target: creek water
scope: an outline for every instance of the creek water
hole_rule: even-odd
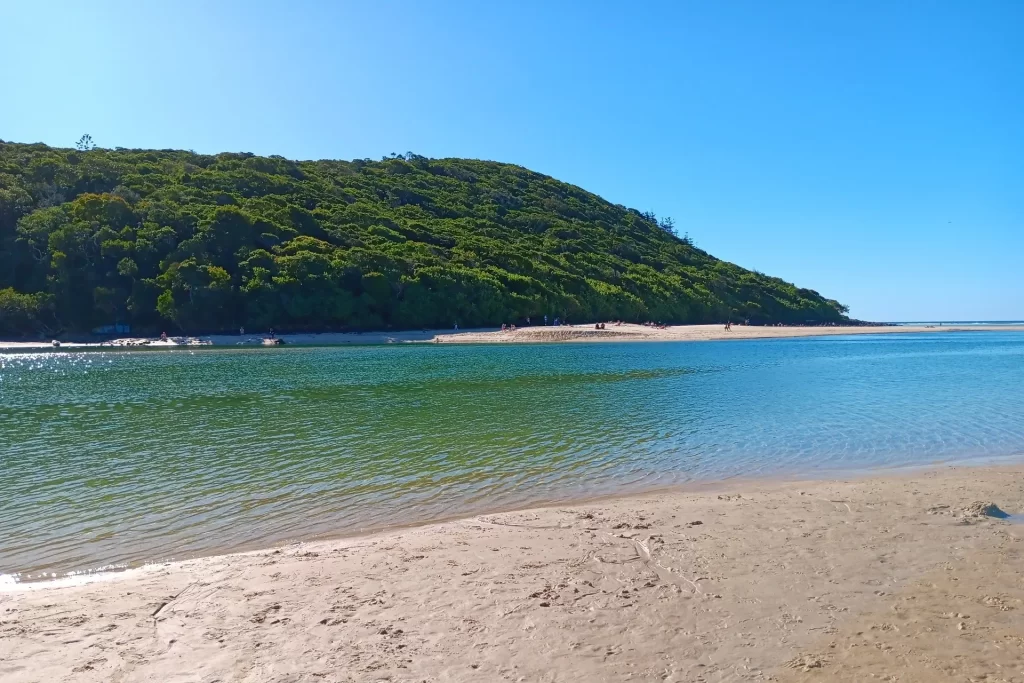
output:
[[[523,345],[229,348],[0,354],[0,572],[7,582],[262,546],[519,506],[563,501],[700,480],[763,475],[825,476],[830,472],[955,460],[974,461],[1024,454],[1024,333],[979,332],[711,342]]]

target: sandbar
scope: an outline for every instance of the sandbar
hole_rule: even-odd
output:
[[[660,328],[634,324],[607,323],[602,331],[590,324],[522,327],[514,331],[485,328],[462,330],[443,330],[355,332],[287,333],[276,335],[286,345],[318,346],[445,343],[456,344],[590,342],[615,342],[634,341],[655,342],[737,340],[875,334],[922,334],[998,331],[1024,332],[1024,325],[925,325],[905,326],[883,325],[852,326],[734,326],[728,331],[721,325],[683,325]],[[151,337],[129,337],[98,341],[62,341],[58,351],[88,348],[168,348],[206,346],[262,346],[269,333],[254,332],[241,335],[226,335],[170,336],[167,340]],[[54,348],[50,340],[33,341],[0,341],[0,350],[27,351]]]

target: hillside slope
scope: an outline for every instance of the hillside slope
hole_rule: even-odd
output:
[[[430,159],[409,154],[380,161],[298,161],[233,153],[202,155],[184,151],[73,149],[0,142],[0,335],[80,332],[116,322],[131,324],[137,331],[179,328],[190,332],[273,327],[281,329],[407,328],[491,325],[550,315],[575,320],[615,319],[697,323],[749,318],[754,323],[844,321],[846,308],[812,291],[718,260],[661,227],[653,216],[610,203],[579,188],[517,166],[465,159]]]

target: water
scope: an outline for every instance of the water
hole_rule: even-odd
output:
[[[897,326],[941,326],[945,325],[952,326],[1015,326],[1024,325],[1024,321],[1017,320],[995,321],[950,321],[909,321],[888,323]]]
[[[979,332],[924,335],[887,335],[754,341],[488,346],[414,346],[17,353],[0,354],[0,573],[24,580],[68,572],[228,551],[542,502],[551,502],[702,479],[785,473],[814,476],[835,470],[1024,454],[1024,333]]]

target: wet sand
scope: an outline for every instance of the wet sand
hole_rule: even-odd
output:
[[[141,568],[80,586],[22,585],[0,590],[0,679],[8,683],[35,681],[878,681],[1024,681],[1024,566],[1020,552],[1024,525],[985,515],[977,502],[992,502],[1009,513],[1024,512],[1024,465],[884,473],[843,481],[793,482],[751,481],[599,501],[583,505],[489,515],[375,535]]]
[[[502,332],[496,329],[436,330],[392,332],[280,334],[279,338],[287,345],[346,345],[420,343],[531,343],[629,341],[705,341],[735,339],[757,339],[869,334],[904,334],[1003,331],[1024,332],[1024,325],[864,326],[838,327],[781,327],[735,326],[727,332],[722,325],[682,325],[661,329],[632,324],[615,325],[607,322],[605,330],[595,330],[592,324],[569,326],[537,326]],[[175,336],[163,341],[158,338],[135,337],[99,342],[61,342],[61,349],[102,347],[125,348],[171,348],[185,346],[262,346],[265,333],[254,333],[243,335]],[[28,350],[53,348],[50,341],[0,341],[0,350]]]

